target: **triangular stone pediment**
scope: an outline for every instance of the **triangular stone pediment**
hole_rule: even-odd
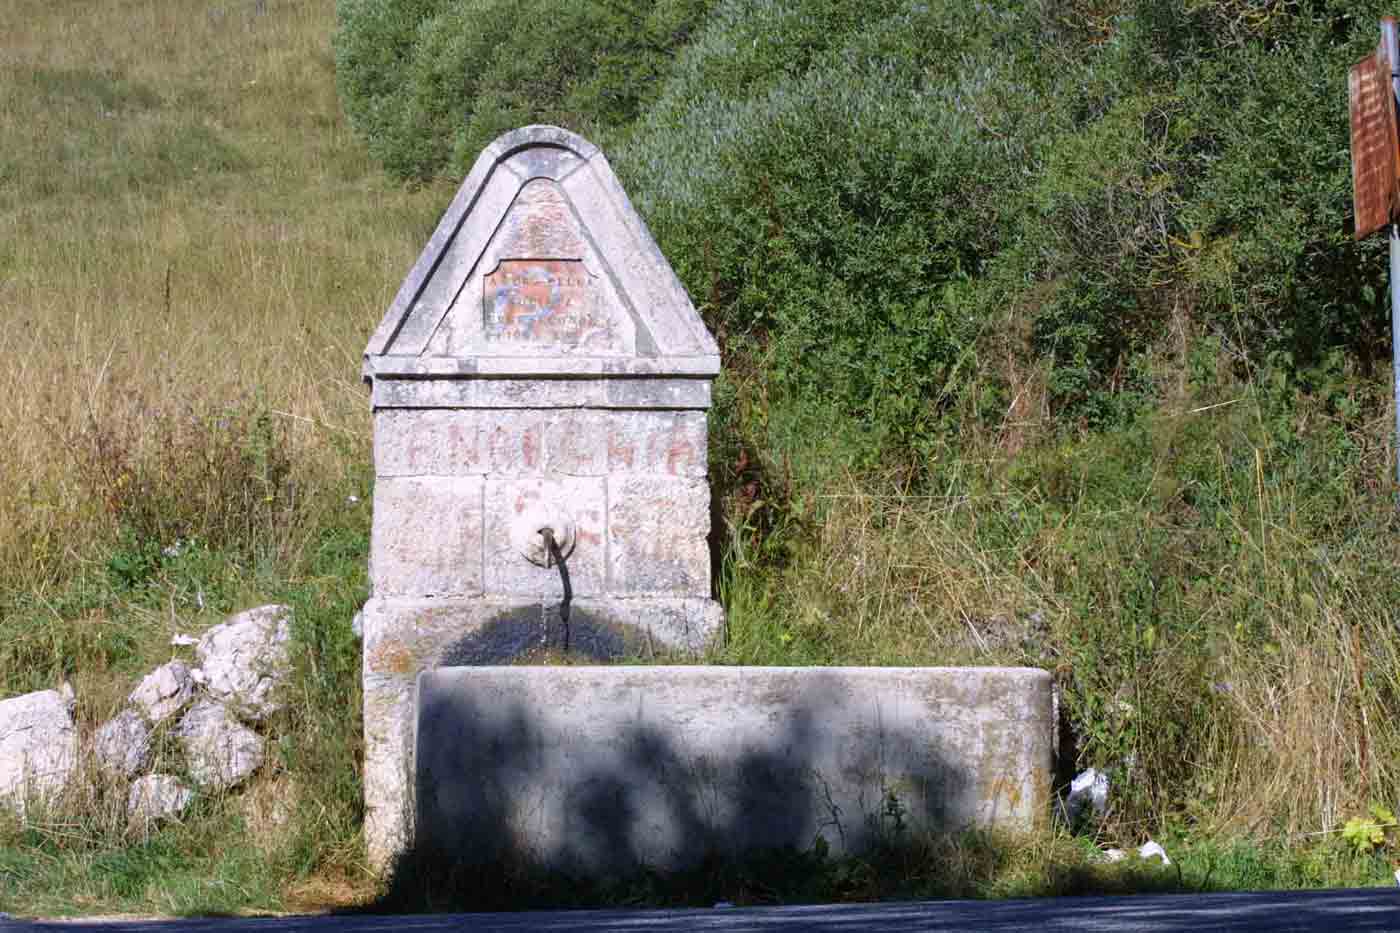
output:
[[[568,374],[575,360],[578,372],[630,372],[629,359],[653,373],[712,374],[718,370],[718,349],[680,283],[627,198],[603,155],[583,138],[555,127],[531,126],[505,135],[487,147],[469,174],[366,348],[366,374],[478,372],[470,361],[497,358],[539,362],[542,373]]]

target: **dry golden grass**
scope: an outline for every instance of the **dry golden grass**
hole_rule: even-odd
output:
[[[1286,622],[1273,628],[1276,650],[1261,652],[1237,643],[1224,665],[1236,675],[1218,688],[1230,698],[1237,715],[1203,764],[1220,777],[1221,793],[1214,816],[1221,827],[1257,835],[1275,833],[1291,839],[1334,832],[1373,802],[1391,800],[1400,780],[1396,751],[1400,749],[1400,728],[1387,711],[1393,700],[1400,660],[1388,615],[1377,606],[1364,615],[1353,608],[1348,621],[1335,606],[1316,610],[1315,602],[1304,602]]]
[[[273,0],[226,3],[109,2],[81,8],[25,1],[12,5],[0,70],[0,267],[1,349],[9,363],[0,374],[0,474],[12,479],[0,488],[0,577],[26,587],[44,587],[110,537],[112,524],[70,449],[95,424],[129,440],[138,459],[148,456],[141,439],[160,437],[157,422],[179,420],[181,411],[256,407],[283,421],[298,470],[338,475],[368,457],[367,402],[357,375],[362,346],[446,198],[441,191],[408,192],[382,180],[346,127],[335,98],[331,50],[333,3]]]
[[[361,349],[451,193],[440,190],[409,191],[383,178],[345,124],[336,99],[331,48],[335,4],[297,0],[174,3],[109,0],[80,6],[11,0],[0,63],[0,389],[0,695],[57,685],[66,676],[78,691],[78,727],[86,735],[119,708],[138,675],[169,658],[172,634],[197,632],[224,611],[266,600],[265,590],[312,574],[306,547],[344,512],[347,489],[364,494],[369,461],[368,400],[358,377]],[[211,845],[237,836],[244,821],[261,826],[266,813],[204,799],[186,822],[149,839],[131,839],[124,823],[124,788],[89,769],[41,822],[0,826],[0,849],[17,853],[23,898],[50,909],[92,910],[124,903],[164,911],[265,906],[288,877],[283,862],[253,847]],[[308,863],[356,876],[354,757],[355,716],[300,697],[290,723],[308,763],[295,777],[314,803],[314,816],[284,833],[281,850],[312,833],[326,841]],[[192,536],[212,551],[138,570],[129,593],[112,574],[113,559],[139,560],[145,549],[186,545]],[[354,704],[352,676],[311,673],[297,690],[330,692]],[[338,566],[313,598],[322,603],[355,599],[354,575]],[[166,864],[183,845],[210,859]]]
[[[1039,611],[1041,623],[1055,608],[1053,595],[1036,579],[1033,569],[987,549],[978,528],[990,515],[1015,508],[1015,496],[912,496],[897,490],[878,491],[871,484],[847,476],[844,488],[829,495],[830,517],[821,526],[821,585],[838,596],[831,613],[853,629],[854,641],[873,663],[910,663],[916,657],[927,663],[1006,663],[1022,657],[1021,630],[1026,614]]]

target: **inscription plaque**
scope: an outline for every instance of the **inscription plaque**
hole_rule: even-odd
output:
[[[599,313],[596,281],[580,259],[503,259],[483,280],[484,324],[487,339],[517,342],[544,343],[573,347],[610,346],[615,341],[608,315]]]

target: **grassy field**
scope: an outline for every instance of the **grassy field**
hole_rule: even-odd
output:
[[[1394,636],[1397,544],[1385,375],[1336,362],[1333,383],[1303,390],[1235,374],[1198,350],[1187,315],[1152,359],[1164,391],[1153,412],[1118,433],[1064,430],[1049,418],[1045,370],[987,344],[982,359],[1011,390],[968,395],[958,445],[929,445],[917,470],[863,460],[822,412],[770,400],[759,357],[735,354],[718,389],[712,441],[714,485],[729,519],[720,583],[732,626],[719,663],[1032,663],[1056,670],[1076,726],[1064,763],[1114,768],[1119,802],[1103,825],[1020,840],[957,836],[867,861],[826,861],[801,853],[778,865],[720,866],[680,880],[628,879],[604,890],[561,890],[538,879],[507,879],[491,891],[385,890],[365,870],[359,836],[359,660],[349,621],[363,599],[371,488],[368,398],[357,376],[363,344],[453,192],[446,182],[407,188],[383,175],[345,124],[335,92],[331,0],[6,2],[7,33],[0,56],[0,437],[0,697],[72,682],[85,733],[115,712],[136,677],[172,656],[171,635],[198,632],[229,612],[275,599],[296,609],[297,676],[291,704],[271,725],[273,761],[244,794],[200,800],[185,822],[138,836],[125,827],[121,790],[90,776],[27,825],[0,815],[0,910],[21,914],[281,911],[395,898],[392,906],[758,902],[824,897],[1034,894],[1378,883],[1388,880],[1395,836],[1364,852],[1341,834],[1348,820],[1400,801],[1400,648]],[[1168,845],[1177,869],[1096,863],[1099,846],[1141,843],[1149,834]],[[1027,295],[994,323],[1009,339],[1024,329]]]
[[[135,678],[171,656],[171,634],[199,631],[230,611],[276,598],[296,606],[300,672],[296,702],[277,725],[276,760],[244,800],[204,800],[187,824],[142,840],[127,837],[118,791],[89,780],[46,821],[0,830],[0,910],[189,912],[277,906],[298,877],[358,877],[358,657],[347,624],[363,597],[370,490],[367,397],[357,375],[363,344],[450,193],[429,188],[410,192],[383,178],[342,124],[330,56],[333,5],[304,2],[7,4],[7,34],[0,62],[0,340],[9,363],[0,379],[0,475],[7,477],[0,499],[0,696],[73,682],[85,733],[116,711]],[[297,818],[270,828],[258,806],[295,792]]]

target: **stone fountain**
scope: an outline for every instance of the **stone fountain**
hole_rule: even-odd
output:
[[[998,822],[1024,825],[1043,809],[1049,771],[1050,679],[1041,671],[499,666],[559,649],[597,659],[700,656],[722,632],[723,612],[712,596],[706,416],[720,361],[716,344],[601,153],[581,137],[554,127],[530,126],[497,138],[479,157],[368,344],[362,373],[371,386],[376,480],[370,562],[371,597],[363,613],[366,836],[370,861],[382,869],[409,846],[464,858],[520,857],[581,872],[682,865],[707,852],[814,841],[855,849],[899,827]]]

